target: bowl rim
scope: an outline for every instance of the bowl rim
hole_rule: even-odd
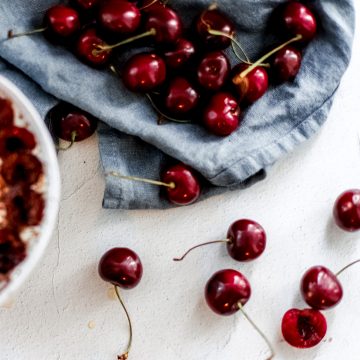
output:
[[[53,233],[58,215],[60,202],[61,182],[57,156],[51,136],[44,122],[39,113],[31,102],[19,88],[4,76],[0,75],[0,90],[14,102],[16,106],[21,107],[26,122],[30,125],[30,129],[34,132],[41,150],[42,157],[47,159],[43,161],[47,178],[47,195],[45,199],[46,204],[44,218],[40,228],[40,234],[37,236],[35,245],[28,251],[25,259],[12,271],[16,272],[14,278],[10,273],[11,278],[9,282],[0,292],[0,305],[11,299],[33,270],[42,257]],[[48,205],[51,201],[51,206]]]

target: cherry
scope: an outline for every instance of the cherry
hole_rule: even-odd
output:
[[[177,69],[185,65],[194,56],[195,52],[195,48],[192,42],[186,39],[180,38],[175,44],[174,46],[163,53],[163,56],[167,66],[172,69]]]
[[[239,125],[240,119],[240,109],[238,104],[235,98],[229,93],[219,92],[213,96],[210,100],[208,105],[205,109],[203,115],[203,121],[206,128],[212,133],[219,136],[227,136],[236,130]]]
[[[118,360],[127,360],[132,343],[132,323],[128,312],[119,292],[119,288],[126,289],[131,289],[138,285],[142,277],[143,269],[139,256],[133,251],[127,248],[113,248],[106,252],[102,257],[99,263],[98,270],[100,277],[105,281],[114,285],[115,291],[119,301],[126,315],[128,321],[130,336],[126,351],[121,355],[118,356]]]
[[[165,96],[165,106],[171,113],[176,114],[185,114],[194,109],[198,105],[200,95],[197,91],[187,79],[183,77],[175,77],[170,83]]]
[[[342,229],[349,232],[354,232],[360,230],[360,190],[356,189],[346,191],[339,196],[334,204],[333,213],[334,218],[337,225]]]
[[[235,29],[234,24],[228,19],[229,18],[217,9],[208,9],[202,13],[200,17],[196,20],[196,31],[201,41],[208,49],[217,50],[221,50],[227,48],[231,43],[231,39],[235,33]],[[219,35],[218,33],[222,33],[224,35]],[[213,31],[217,32],[216,36]]]
[[[64,140],[72,143],[82,141],[88,138],[93,135],[96,130],[97,126],[97,119],[90,114],[70,104],[62,102],[56,106],[52,109],[50,114],[52,127],[56,136]]]
[[[294,80],[298,73],[300,69],[302,60],[302,56],[300,51],[295,48],[291,46],[285,47],[275,54],[272,60],[271,68],[272,74],[277,82],[281,83]]]
[[[89,10],[94,8],[99,4],[99,0],[74,0],[77,6],[84,10]]]
[[[225,83],[229,75],[230,71],[230,63],[228,59],[222,51],[217,51],[206,54],[200,62],[197,71],[197,79],[200,85],[207,90],[211,90],[215,91],[220,89]]]
[[[122,79],[125,86],[130,90],[134,92],[141,92],[145,93],[154,90],[164,82],[166,78],[166,66],[164,60],[154,53],[140,53],[129,59],[124,66],[122,73]]]
[[[95,28],[86,28],[79,37],[77,44],[76,50],[77,54],[82,61],[91,66],[96,68],[103,67],[108,63],[111,53],[111,49],[102,49],[108,46],[107,45],[104,40],[99,37]]]
[[[26,246],[21,240],[18,235],[14,230],[6,228],[0,229],[0,274],[6,274],[12,270],[20,263],[25,259],[26,255]]]
[[[302,310],[296,309],[291,309],[284,314],[282,321],[282,333],[285,340],[292,346],[299,348],[310,348],[315,346],[321,342],[325,335],[327,330],[327,324],[326,319],[319,310],[307,309]]]
[[[299,2],[295,1],[289,1],[285,6],[282,12],[280,20],[283,30],[286,34],[290,34],[290,36],[294,36],[301,35],[302,37],[301,42],[308,42],[312,40],[315,36],[317,31],[317,22],[315,17],[311,10],[303,4]]]
[[[328,309],[335,306],[341,301],[343,294],[343,289],[336,275],[324,266],[314,266],[305,273],[301,281],[301,292],[304,299],[308,305],[315,309],[322,310]]]
[[[170,184],[172,185],[166,188],[167,193],[167,197],[169,201],[176,205],[189,205],[193,203],[198,199],[200,195],[201,189],[199,181],[191,168],[183,164],[178,164],[169,168],[162,174],[161,178],[164,183]]]
[[[100,261],[98,270],[101,278],[105,281],[124,289],[131,289],[138,285],[142,277],[143,269],[140,259],[135,252],[127,248],[113,248],[104,254]]]
[[[0,97],[0,129],[2,129],[8,127],[12,125],[14,121],[14,112],[11,101]]]
[[[233,74],[237,74],[233,77],[233,81],[236,90],[239,96],[239,101],[246,104],[251,104],[255,102],[263,96],[267,90],[269,85],[268,75],[266,70],[263,67],[259,66],[254,67],[249,73],[244,73],[253,66],[243,63],[242,63],[233,68]]]
[[[36,146],[36,141],[34,135],[30,131],[22,127],[10,126],[0,131],[0,155],[4,156],[5,155],[16,152],[16,153],[20,152],[24,152],[33,150]]]
[[[124,0],[106,0],[101,6],[99,12],[99,21],[102,27],[106,30],[113,33],[120,34],[129,34],[135,32],[138,28],[140,26],[141,16],[140,10],[135,5],[128,1]]]
[[[3,158],[3,163],[1,169],[1,174],[6,182],[10,185],[23,184],[31,185],[36,183],[40,178],[43,173],[43,168],[42,164],[37,157],[31,154],[23,153],[15,153]]]

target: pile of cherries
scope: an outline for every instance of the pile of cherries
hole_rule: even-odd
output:
[[[126,88],[133,92],[146,94],[154,108],[162,118],[180,122],[193,122],[197,119],[213,134],[220,136],[228,136],[237,129],[241,121],[241,110],[261,98],[269,87],[269,73],[276,84],[294,80],[301,66],[303,47],[315,37],[317,30],[317,21],[311,10],[299,1],[289,1],[281,5],[281,11],[276,10],[277,20],[282,35],[287,41],[252,63],[235,37],[235,26],[226,14],[213,5],[199,14],[193,22],[192,28],[185,31],[180,15],[172,8],[160,0],[72,0],[69,5],[55,5],[45,13],[43,28],[19,34],[9,31],[9,38],[41,32],[53,42],[64,44],[70,49],[85,63],[96,68],[111,67],[115,73],[119,74]],[[152,46],[153,50],[134,54],[120,69],[116,61],[116,52],[127,48],[131,43],[140,41],[141,45]],[[231,45],[240,62],[232,68],[229,60],[224,51]]]
[[[25,127],[20,127],[15,124],[15,114],[11,100],[0,97],[0,156],[1,160],[0,173],[0,201],[1,205],[0,236],[0,274],[1,280],[8,280],[8,275],[26,256],[26,244],[21,237],[21,233],[28,227],[39,225],[43,217],[44,205],[44,196],[33,188],[43,178],[43,167],[41,162],[33,152],[37,145],[34,135]]]

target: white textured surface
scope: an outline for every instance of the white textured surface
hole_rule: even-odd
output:
[[[117,302],[108,296],[109,286],[97,276],[97,263],[102,254],[112,246],[128,246],[138,252],[144,265],[144,276],[140,286],[124,294],[135,326],[134,344],[130,360],[207,360],[224,359],[263,360],[268,352],[263,342],[241,315],[223,318],[211,313],[203,301],[203,289],[207,280],[216,270],[233,267],[244,273],[251,281],[253,294],[245,308],[275,344],[278,359],[358,360],[360,351],[359,333],[360,329],[360,292],[358,284],[359,269],[354,268],[341,277],[346,293],[341,305],[327,313],[329,330],[325,341],[315,349],[303,351],[292,349],[283,342],[280,335],[280,323],[283,313],[290,307],[305,307],[299,295],[299,281],[304,271],[312,265],[325,264],[335,271],[360,255],[360,235],[349,235],[335,228],[331,216],[333,202],[339,193],[348,188],[360,187],[360,145],[358,135],[360,124],[360,30],[358,28],[352,63],[344,79],[327,123],[317,136],[275,166],[267,179],[248,190],[226,194],[192,206],[168,211],[138,211],[130,212],[102,210],[101,205],[103,185],[95,137],[60,155],[63,183],[63,196],[59,219],[59,231],[55,233],[46,255],[10,308],[0,308],[0,360],[114,360],[127,341],[127,324]],[[172,263],[172,258],[198,242],[223,238],[231,222],[242,217],[254,218],[264,226],[268,234],[268,246],[264,255],[257,261],[245,265],[232,260],[221,245],[205,248],[193,254],[183,263]]]

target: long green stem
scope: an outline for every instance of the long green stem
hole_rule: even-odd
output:
[[[360,259],[359,259],[357,260],[356,260],[346,266],[336,273],[337,278],[340,275],[349,268],[358,263],[360,263]]]
[[[8,39],[12,39],[17,37],[28,36],[43,32],[47,30],[47,27],[45,27],[43,28],[37,29],[26,32],[14,34],[13,31],[14,30],[9,30],[8,33]]]

